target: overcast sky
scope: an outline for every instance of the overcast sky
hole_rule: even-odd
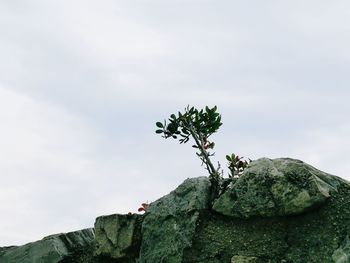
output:
[[[233,152],[255,159],[262,157],[290,157],[300,159],[326,172],[350,179],[350,89],[350,1],[341,0],[332,2],[323,0],[291,1],[137,0],[63,1],[41,0],[22,1],[14,0],[1,0],[0,8],[0,246],[24,244],[54,233],[71,231],[93,226],[96,217],[105,214],[135,212],[142,202],[155,200],[172,190],[186,178],[207,175],[190,145],[179,145],[174,141],[166,141],[155,134],[155,123],[190,104],[198,107],[217,105],[224,124],[214,138],[216,145],[216,159],[223,164],[225,154]]]

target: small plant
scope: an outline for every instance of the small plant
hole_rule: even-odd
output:
[[[229,177],[231,178],[238,177],[242,174],[244,170],[248,165],[251,161],[250,158],[248,163],[248,161],[243,159],[245,157],[241,157],[233,153],[230,155],[226,155],[226,158],[228,162],[228,169],[230,170]]]
[[[194,140],[195,144],[191,146],[198,149],[197,156],[202,160],[202,164],[205,164],[212,180],[217,181],[219,178],[219,172],[212,163],[209,157],[213,155],[209,150],[214,148],[215,144],[209,141],[209,137],[219,129],[222,124],[220,114],[216,112],[217,108],[216,106],[210,109],[209,107],[205,107],[205,110],[198,110],[193,107],[188,106],[184,113],[178,112],[178,115],[172,114],[168,120],[169,124],[167,121],[161,122],[157,122],[156,125],[158,128],[155,133],[162,134],[165,139],[170,138],[179,139],[180,144],[188,142],[191,136]]]
[[[162,122],[156,122],[157,129],[156,134],[162,134],[163,138],[167,139],[169,138],[178,139],[181,144],[187,143],[192,138],[195,144],[191,146],[197,150],[196,154],[200,159],[209,173],[209,177],[212,183],[213,191],[214,195],[218,193],[219,183],[220,178],[223,176],[219,162],[216,168],[209,158],[216,153],[210,152],[215,148],[215,143],[210,139],[211,135],[218,131],[218,130],[222,124],[221,120],[221,116],[217,111],[217,107],[210,108],[207,106],[203,109],[199,110],[193,107],[186,106],[184,113],[179,112],[177,114],[171,114],[169,119]],[[240,157],[233,155],[227,155],[226,158],[229,162],[228,167],[231,173],[229,176],[232,177],[239,176],[249,163]]]

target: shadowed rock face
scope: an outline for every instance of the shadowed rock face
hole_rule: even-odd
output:
[[[209,209],[210,185],[210,180],[206,177],[188,179],[175,190],[151,204],[144,219],[142,227],[142,239],[140,255],[140,263],[167,262],[182,262],[184,250],[192,246],[192,241],[194,237],[201,211]]]
[[[121,215],[115,214],[113,215],[97,217],[95,224],[96,256],[114,259],[124,260],[134,262],[133,259],[138,257],[141,238],[140,233],[142,220],[142,216],[137,214],[127,215]]]
[[[213,210],[224,215],[240,218],[247,218],[259,216],[267,217],[295,215],[303,213],[324,204],[330,196],[332,192],[335,192],[339,183],[339,179],[322,172],[300,161],[286,158],[273,160],[265,158],[262,158],[250,164],[241,177],[214,202]]]
[[[0,248],[0,263],[36,262],[55,263],[219,263],[227,262],[238,263],[350,263],[350,184],[341,178],[324,173],[301,161],[290,159],[272,159],[263,158],[251,163],[242,176],[230,184],[215,201],[211,208],[210,180],[206,177],[192,178],[185,181],[172,192],[152,203],[144,215],[111,215],[97,218],[95,225],[95,238],[91,229],[51,236],[39,241],[19,247]]]

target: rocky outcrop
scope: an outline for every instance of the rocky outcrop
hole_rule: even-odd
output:
[[[206,177],[188,179],[175,190],[151,204],[145,216],[142,227],[142,242],[140,254],[140,263],[167,262],[182,262],[184,255],[184,251],[192,246],[197,227],[199,223],[201,212],[209,208],[210,186],[210,180]]]
[[[95,253],[98,258],[108,258],[122,260],[126,262],[135,262],[139,255],[140,244],[141,240],[141,230],[142,216],[137,214],[123,215],[116,214],[112,215],[98,217],[95,222],[95,231],[96,249]]]
[[[78,231],[62,234],[51,235],[41,240],[18,247],[10,247],[3,250],[3,255],[0,254],[0,263],[44,263],[73,262],[69,260],[74,258],[75,262],[89,262],[83,260],[91,260],[94,248],[94,234],[93,229],[86,229]]]
[[[346,263],[350,262],[350,241],[349,236],[346,236],[345,240],[342,243],[338,249],[333,252],[332,258],[335,263]]]
[[[350,184],[341,178],[324,173],[300,161],[286,158],[278,159],[263,158],[251,163],[240,178],[233,180],[230,184],[222,183],[224,187],[216,199],[211,201],[211,181],[206,177],[192,178],[185,181],[172,192],[152,203],[144,215],[117,215],[103,216],[96,219],[95,228],[95,238],[92,230],[87,230],[51,236],[39,241],[19,247],[0,248],[0,263],[30,262],[95,263],[219,263],[227,262],[236,263],[343,263],[350,262]]]
[[[259,263],[258,259],[255,257],[238,256],[233,256],[231,260],[231,263]]]
[[[350,202],[350,186],[345,180],[322,172],[300,161],[291,159],[278,159],[272,160],[264,158],[252,163],[240,178],[224,190],[222,194],[214,203],[214,207],[210,208],[210,181],[206,178],[198,178],[188,179],[173,192],[151,204],[149,211],[145,215],[142,227],[142,236],[141,249],[139,261],[147,263],[156,262],[187,263],[252,262],[260,263],[321,262],[333,262],[333,258],[338,257],[344,258],[348,253],[343,241],[349,230],[350,212],[347,207]],[[224,196],[231,197],[233,189],[237,189],[236,199],[225,199],[226,210],[231,212],[233,205],[241,212],[237,214],[222,213],[216,209]],[[273,203],[273,209],[269,210],[269,202]]]
[[[322,205],[330,197],[331,193],[336,191],[337,187],[340,183],[339,178],[328,175],[300,161],[285,158],[272,160],[265,157],[254,162],[247,168],[242,176],[214,202],[213,210],[224,215],[240,218],[247,218],[259,216],[266,217],[295,215],[300,214]]]

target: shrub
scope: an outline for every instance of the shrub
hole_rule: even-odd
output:
[[[157,129],[156,134],[162,134],[162,137],[166,139],[170,138],[179,140],[180,144],[185,144],[192,138],[195,144],[191,146],[197,150],[196,154],[200,159],[209,173],[209,177],[211,181],[214,194],[218,192],[220,178],[224,176],[221,170],[220,163],[215,167],[209,158],[215,154],[211,151],[215,148],[215,144],[210,137],[222,126],[221,116],[217,111],[217,105],[210,109],[207,105],[204,109],[199,110],[194,107],[187,106],[183,113],[178,111],[178,114],[171,114],[170,117],[162,122],[156,122]],[[237,177],[241,175],[243,171],[249,163],[241,157],[232,154],[226,156],[228,163],[228,167],[230,171],[229,176],[231,178]]]

